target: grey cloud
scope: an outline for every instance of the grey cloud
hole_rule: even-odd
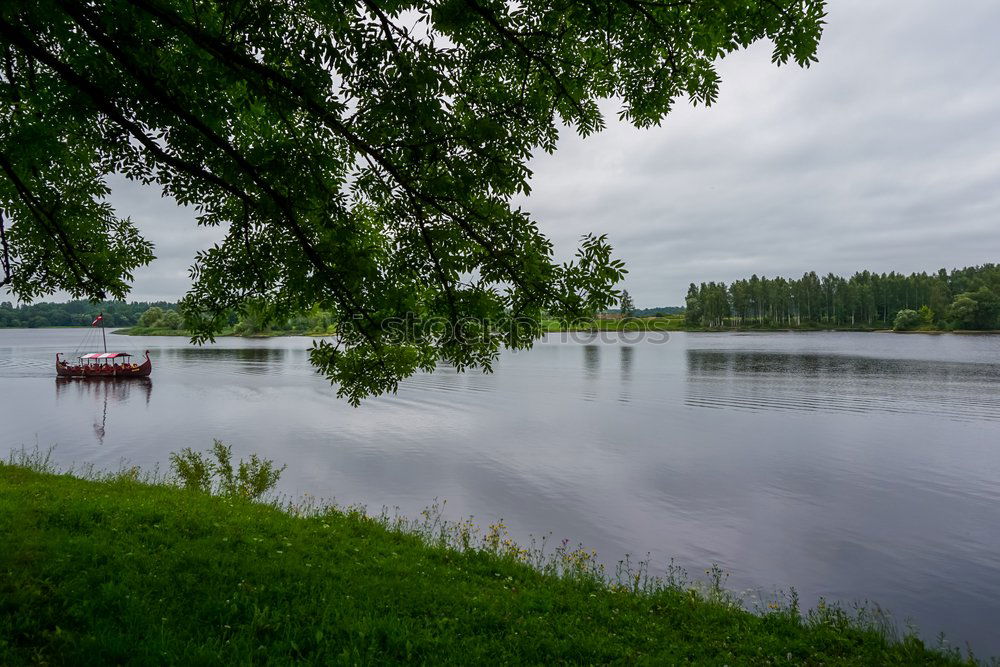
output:
[[[184,295],[190,285],[189,268],[194,263],[195,253],[223,240],[226,229],[197,226],[193,208],[179,206],[172,198],[162,197],[158,188],[129,182],[124,179],[115,179],[112,184],[113,193],[111,198],[120,214],[130,216],[145,237],[155,244],[154,253],[158,259],[137,271],[131,298],[142,301],[167,300],[173,301]]]
[[[935,2],[833,2],[818,64],[807,70],[772,67],[767,44],[727,58],[721,65],[722,91],[718,105],[706,110],[679,106],[661,128],[642,132],[618,124],[588,141],[566,136],[555,156],[537,158],[534,196],[524,204],[567,254],[579,234],[588,230],[607,232],[632,271],[626,283],[640,305],[680,304],[688,281],[736,279],[750,274],[799,275],[805,271],[851,273],[860,269],[915,271],[995,261],[992,249],[1000,248],[998,177],[1000,173],[1000,91],[994,71],[1000,60],[1000,47],[991,34],[1000,17],[1000,5],[986,1],[963,3],[961,9]]]

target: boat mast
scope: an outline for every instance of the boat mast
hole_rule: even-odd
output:
[[[99,317],[101,325],[102,338],[104,350],[104,353],[107,353],[106,338],[104,328],[103,312],[101,312]]]

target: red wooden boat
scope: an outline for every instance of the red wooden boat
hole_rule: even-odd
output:
[[[61,354],[56,353],[56,372],[58,377],[103,378],[144,378],[149,376],[151,372],[151,361],[149,355],[149,350],[145,351],[145,360],[140,364],[132,363],[130,354],[122,352],[107,352],[106,338],[104,333],[103,312],[92,323],[93,327],[100,322],[104,353],[90,353],[79,356],[77,364],[72,364],[60,358]]]
[[[59,377],[106,378],[129,378],[148,377],[151,372],[151,361],[147,350],[144,361],[140,364],[131,363],[131,355],[123,352],[99,353],[92,353],[80,356],[76,365],[60,359],[60,354],[56,353],[56,372]]]

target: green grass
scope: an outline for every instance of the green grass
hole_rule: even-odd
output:
[[[159,327],[144,327],[136,325],[131,327],[121,328],[111,332],[112,333],[122,335],[145,336],[179,336],[190,337],[190,333],[182,329],[175,329]],[[229,328],[215,335],[219,336],[233,336],[232,328]]]
[[[146,327],[135,326],[116,330],[111,333],[123,335],[142,336],[175,336],[190,337],[191,333],[186,330],[155,327]],[[274,330],[243,336],[249,338],[263,338],[287,336],[313,336],[318,337],[334,335],[328,332],[320,331],[307,332],[296,330]],[[215,334],[218,337],[235,337],[239,336],[232,327],[228,327]]]
[[[618,319],[598,319],[586,322],[582,321],[573,323],[567,325],[557,320],[547,319],[542,320],[542,330],[549,333],[567,331],[624,331],[628,332],[649,331],[680,331],[686,329],[683,316],[678,314],[673,316],[635,318],[625,323]]]
[[[708,327],[687,324],[683,313],[659,317],[637,317],[623,323],[620,319],[599,319],[588,322],[581,321],[567,325],[557,320],[542,320],[542,330],[547,332],[578,331],[620,331],[625,332],[650,331],[723,332],[746,331],[776,332],[787,331],[875,331],[879,329],[860,325],[823,325],[809,322],[799,326],[777,324],[770,326],[758,325],[742,326]]]
[[[700,591],[686,584],[653,584],[630,568],[611,586],[591,574],[587,552],[563,551],[529,565],[535,557],[510,544],[501,526],[475,538],[464,523],[443,530],[432,512],[422,522],[406,524],[372,518],[357,510],[322,509],[296,516],[296,510],[139,481],[136,469],[92,481],[0,463],[0,664],[265,664],[383,664],[403,661],[432,664],[640,663],[645,664],[959,664],[958,657],[928,650],[915,638],[892,644],[876,626],[831,609],[803,617],[789,608],[758,615],[740,610],[716,585]]]
[[[630,333],[642,331],[649,332],[664,332],[683,331],[695,333],[702,332],[738,332],[829,331],[871,332],[887,332],[891,329],[869,327],[861,325],[824,325],[813,323],[796,326],[782,325],[711,328],[687,325],[683,315],[670,315],[662,317],[651,317],[635,318],[629,322],[623,324],[620,320],[614,319],[575,323],[567,325],[557,320],[545,319],[541,320],[541,331],[545,333],[601,331],[617,331]],[[187,331],[161,328],[151,328],[135,326],[116,330],[112,333],[140,336],[191,336]],[[283,330],[266,332],[245,337],[260,338],[282,336],[311,336],[316,337],[334,335],[328,332],[308,332]],[[1000,333],[1000,331],[971,331],[957,330],[948,332],[940,329],[921,329],[896,333],[925,333],[929,334],[952,333],[965,334]],[[215,335],[220,336],[237,336],[230,327]]]

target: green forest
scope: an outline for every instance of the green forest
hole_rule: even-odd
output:
[[[798,279],[752,277],[734,282],[728,286],[723,282],[691,284],[687,293],[685,320],[687,325],[711,328],[736,327],[796,327],[827,326],[831,327],[960,330],[983,330],[1000,328],[1000,266],[991,264],[951,270],[913,274],[859,272],[848,278],[831,274],[821,277],[810,271]]]
[[[153,307],[166,311],[175,311],[178,304],[166,302],[138,302],[108,301],[93,303],[86,300],[76,300],[62,303],[50,302],[16,305],[9,302],[0,302],[0,327],[20,327],[29,328],[79,326],[90,326],[98,314],[103,312],[105,327],[121,327],[137,325],[143,313]]]

